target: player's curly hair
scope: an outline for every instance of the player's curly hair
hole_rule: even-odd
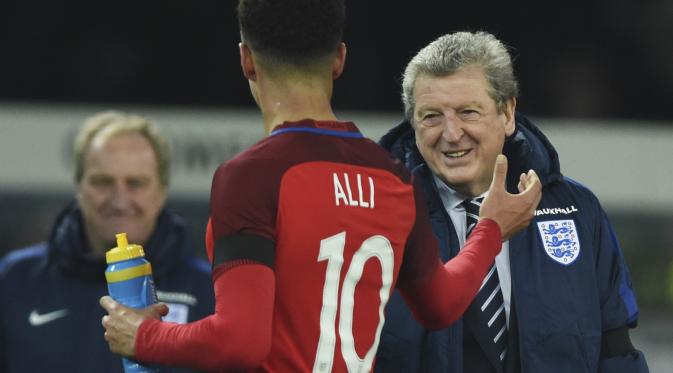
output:
[[[345,7],[344,0],[240,0],[238,6],[238,18],[242,41],[269,63],[300,67],[308,65],[329,55],[335,51],[342,39],[345,20]]]

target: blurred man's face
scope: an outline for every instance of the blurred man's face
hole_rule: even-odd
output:
[[[420,76],[415,83],[414,92],[415,101],[414,124],[417,145],[423,157],[432,171],[448,185],[466,197],[479,195],[489,188],[496,157],[501,153],[506,136],[511,135],[515,129],[514,116],[515,99],[507,103],[507,109],[502,113],[498,113],[495,101],[487,94],[489,86],[480,67],[468,66],[451,75],[442,77]]]
[[[88,240],[94,253],[99,254],[115,246],[115,233],[127,232],[129,242],[144,245],[154,230],[157,218],[165,202],[167,190],[161,185],[158,173],[156,156],[150,143],[141,135],[133,133],[121,133],[104,141],[100,138],[95,138],[91,143],[85,158],[83,176],[78,188],[77,198],[83,215]]]

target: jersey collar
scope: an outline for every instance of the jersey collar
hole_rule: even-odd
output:
[[[286,121],[274,128],[270,135],[271,136],[289,132],[305,132],[342,137],[357,138],[363,138],[364,136],[353,122],[331,121],[318,121],[310,119],[305,119],[303,120],[290,122]]]

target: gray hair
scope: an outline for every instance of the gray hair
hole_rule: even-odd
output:
[[[481,32],[459,32],[447,34],[440,37],[419,51],[411,60],[404,71],[402,87],[402,98],[406,118],[412,122],[415,108],[414,87],[419,76],[426,75],[437,77],[452,75],[462,68],[472,64],[482,67],[486,78],[490,86],[489,95],[495,102],[500,113],[505,109],[506,101],[518,96],[518,83],[514,75],[511,58],[506,46],[490,33],[479,31]]]
[[[158,173],[160,182],[164,187],[168,187],[170,175],[170,146],[167,138],[162,134],[157,126],[142,116],[116,111],[105,111],[87,118],[77,134],[74,143],[75,182],[80,183],[83,176],[85,160],[90,144],[99,136],[103,139],[107,139],[122,133],[136,133],[146,138],[153,148],[157,161]]]

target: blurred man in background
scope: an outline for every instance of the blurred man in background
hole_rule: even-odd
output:
[[[381,144],[403,160],[423,185],[435,235],[441,240],[440,255],[446,261],[456,256],[469,234],[471,222],[478,211],[481,198],[487,196],[496,156],[502,152],[510,161],[507,189],[514,191],[521,171],[532,169],[538,173],[543,184],[542,199],[532,223],[528,227],[505,242],[474,300],[461,319],[448,329],[434,332],[427,330],[414,321],[409,310],[396,293],[389,304],[377,361],[377,372],[487,373],[492,372],[558,373],[579,372],[632,373],[648,372],[644,356],[631,345],[629,330],[637,325],[638,309],[629,274],[614,232],[596,196],[584,186],[562,175],[556,151],[543,134],[525,117],[515,112],[518,87],[509,53],[501,42],[488,33],[459,32],[442,36],[420,51],[406,67],[402,86],[406,120],[381,139]]]
[[[126,232],[130,242],[142,245],[151,264],[159,300],[168,304],[170,311],[164,320],[182,323],[197,320],[212,312],[214,301],[209,263],[191,255],[191,243],[182,219],[165,208],[169,182],[170,150],[168,142],[155,125],[136,115],[111,111],[98,114],[87,119],[77,135],[74,145],[76,197],[57,217],[47,242],[11,252],[0,263],[0,372],[122,372],[121,359],[110,352],[101,334],[100,320],[104,313],[98,305],[99,298],[107,293],[105,277],[105,252],[115,246],[115,233]],[[165,372],[180,371],[167,368]]]

